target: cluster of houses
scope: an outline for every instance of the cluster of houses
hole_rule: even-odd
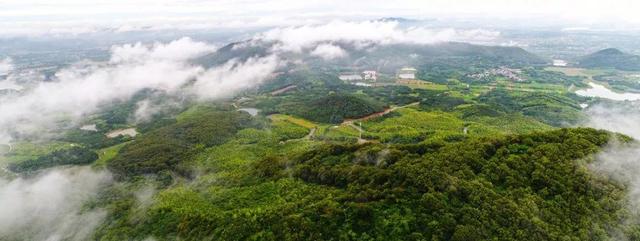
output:
[[[568,66],[568,64],[565,60],[555,59],[554,59],[552,63],[553,66],[560,67],[564,67]]]
[[[359,81],[376,82],[378,77],[377,71],[370,70],[366,70],[360,73],[354,72],[349,72],[341,73],[338,78],[344,81]]]
[[[367,86],[371,86],[377,82],[379,75],[378,71],[370,70],[366,70],[361,72],[344,72],[339,75],[339,79],[345,81],[350,82],[355,85]],[[410,67],[406,67],[399,70],[398,71],[396,76],[398,80],[415,80],[417,71],[415,68]]]
[[[480,80],[488,78],[492,78],[498,76],[504,77],[512,81],[517,82],[522,82],[526,80],[522,77],[521,78],[522,71],[518,69],[513,69],[505,67],[501,67],[492,69],[479,73],[472,74],[466,75],[471,78]]]
[[[414,68],[410,67],[407,67],[403,68],[398,71],[397,78],[401,80],[412,80],[416,79],[415,74],[416,76],[417,70]]]

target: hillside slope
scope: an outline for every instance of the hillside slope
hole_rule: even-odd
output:
[[[106,206],[112,212],[108,222],[96,233],[98,239],[113,240],[154,238],[176,240],[358,240],[608,240],[610,230],[616,226],[623,215],[622,207],[623,193],[621,187],[593,175],[577,161],[595,153],[608,142],[610,133],[588,129],[562,129],[548,132],[506,137],[473,139],[456,143],[424,143],[415,145],[343,144],[313,144],[306,142],[277,143],[270,141],[269,132],[252,132],[254,137],[243,134],[227,144],[209,149],[198,158],[199,167],[210,172],[189,183],[178,183],[159,193],[155,202],[141,209],[132,201],[119,201]],[[122,195],[123,189],[116,189],[110,195]],[[260,143],[254,146],[252,139]]]
[[[309,66],[328,65],[350,66],[362,68],[371,68],[386,72],[393,72],[404,66],[419,66],[436,62],[450,62],[463,58],[479,62],[483,62],[492,66],[507,65],[507,66],[538,65],[545,64],[546,60],[519,47],[487,46],[456,42],[446,42],[434,44],[371,44],[363,46],[347,42],[332,42],[331,44],[338,46],[348,53],[345,57],[328,60],[312,56],[305,53],[297,53],[285,52],[280,55],[285,58],[304,58]],[[246,41],[230,44],[223,47],[216,52],[199,58],[196,62],[207,66],[211,66],[225,62],[233,58],[244,59],[251,57],[268,55],[277,43],[273,42],[253,41]]]
[[[585,68],[614,68],[619,70],[632,71],[636,71],[640,70],[640,56],[626,53],[614,48],[610,48],[601,50],[583,57],[579,59],[579,66]]]

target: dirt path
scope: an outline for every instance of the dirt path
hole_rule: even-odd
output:
[[[304,137],[302,138],[305,139],[312,139],[314,136],[317,129],[318,128],[311,128],[309,133]]]
[[[362,117],[354,119],[347,119],[343,121],[342,125],[349,125],[357,121],[365,121],[374,118],[382,116],[399,109],[417,105],[421,102],[415,102],[402,106],[397,106],[390,108],[383,110],[385,111],[375,113]]]
[[[313,128],[311,128],[308,134],[305,136],[301,138],[290,139],[286,140],[280,142],[281,144],[293,141],[306,140],[312,140],[315,135],[315,133],[317,130],[317,128],[315,127]]]
[[[277,90],[271,92],[270,94],[273,96],[281,94],[293,89],[297,88],[297,85],[290,85],[286,86]]]
[[[344,121],[341,125],[345,125],[350,127],[353,128],[359,132],[358,140],[358,144],[363,144],[368,142],[372,142],[372,140],[370,140],[362,138],[362,134],[364,131],[361,127],[361,126],[356,125],[355,122],[360,122],[368,120],[377,117],[383,116],[389,113],[399,109],[417,105],[421,102],[415,102],[402,106],[397,106],[390,108],[384,110],[384,111],[371,114],[360,118],[354,119],[348,119]]]

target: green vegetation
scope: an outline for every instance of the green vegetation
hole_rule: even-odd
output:
[[[420,103],[420,107],[426,110],[442,110],[449,111],[456,107],[456,106],[461,105],[466,103],[465,99],[458,97],[452,96],[449,92],[426,91],[422,91],[424,97]]]
[[[579,66],[585,68],[612,68],[620,70],[629,71],[640,71],[640,56],[626,53],[614,48],[607,48],[583,57],[579,61]]]
[[[72,148],[74,144],[66,142],[61,142],[55,141],[53,142],[41,143],[21,142],[12,144],[12,150],[1,157],[8,163],[15,163],[33,159],[46,155],[54,151]]]
[[[210,107],[196,106],[178,118],[178,122],[143,134],[124,146],[116,157],[109,161],[107,167],[121,177],[133,176],[141,174],[152,174],[164,171],[178,171],[186,174],[186,169],[179,167],[180,163],[187,160],[199,148],[222,144],[230,138],[239,130],[252,124],[251,120],[248,114],[236,111],[220,111]]]
[[[435,45],[384,46],[366,51],[346,43],[334,43],[349,51],[350,55],[330,62],[314,57],[304,58],[305,65],[282,67],[269,83],[245,92],[233,99],[194,103],[183,100],[184,107],[169,108],[140,123],[133,123],[135,108],[141,100],[159,104],[178,101],[165,93],[149,90],[141,91],[131,100],[105,104],[102,112],[89,117],[88,123],[96,123],[98,131],[64,129],[55,141],[37,144],[26,142],[15,143],[1,161],[12,171],[26,174],[59,165],[78,164],[107,169],[116,176],[115,182],[84,206],[82,210],[105,209],[106,217],[92,236],[96,240],[515,240],[611,240],[612,234],[621,232],[632,237],[640,228],[620,222],[632,215],[626,208],[625,186],[592,172],[587,167],[597,153],[613,138],[629,141],[628,137],[586,128],[559,129],[577,123],[583,119],[580,104],[591,100],[569,93],[575,87],[584,87],[585,81],[602,76],[607,71],[563,68],[539,68],[545,61],[519,48],[491,47],[454,43]],[[357,86],[338,80],[338,73],[346,71],[358,59],[358,68],[379,69],[379,85],[372,87]],[[225,62],[228,57],[247,58],[265,53],[265,46],[254,46],[244,50],[230,45],[199,61]],[[395,70],[407,66],[418,68],[417,81],[395,82]],[[134,128],[141,133],[134,137],[106,138],[105,133],[118,128]],[[523,79],[497,75],[472,76],[496,68],[508,68]],[[237,109],[249,107],[261,109],[255,117]],[[285,92],[272,92],[292,85],[297,86]],[[149,188],[147,197],[139,197]]]
[[[628,92],[640,92],[640,75],[635,72],[608,71],[608,72],[593,77],[594,80],[606,83],[607,87],[608,87],[614,90]]]
[[[106,137],[104,132],[91,131],[76,129],[78,130],[71,130],[66,132],[64,136],[59,140],[72,143],[78,143],[91,148],[102,148],[115,145],[119,143],[125,142],[131,140],[131,137],[122,135],[112,138]]]
[[[96,234],[100,239],[113,240],[153,237],[160,239],[273,240],[504,240],[608,240],[608,229],[616,224],[623,215],[623,189],[591,174],[576,160],[589,157],[607,143],[610,133],[588,129],[565,129],[548,132],[498,138],[483,138],[451,143],[426,143],[418,145],[366,145],[330,144],[312,145],[302,142],[281,145],[269,140],[277,138],[267,132],[247,129],[238,133],[234,139],[226,144],[209,148],[196,159],[207,174],[196,178],[192,183],[177,184],[156,194],[154,203],[147,208],[143,217],[133,215],[139,208],[130,203],[115,203],[107,206],[112,212],[109,223]]]
[[[383,106],[378,102],[354,95],[340,94],[330,94],[328,96],[307,102],[299,103],[289,106],[287,106],[284,112],[299,116],[313,121],[329,123],[340,123],[346,119],[361,117],[385,110]]]
[[[464,122],[454,115],[447,113],[438,111],[434,112],[421,112],[414,109],[403,109],[397,111],[398,115],[389,117],[374,121],[363,123],[363,127],[366,131],[366,138],[378,139],[383,142],[398,143],[417,143],[429,138],[441,139],[452,136],[463,136]]]
[[[549,71],[539,69],[527,68],[523,70],[528,82],[558,84],[565,86],[586,87],[587,85],[583,82],[583,78],[576,76],[567,76],[561,72]]]
[[[98,150],[98,160],[96,160],[95,165],[101,167],[102,167],[106,166],[107,162],[114,158],[118,153],[127,143],[122,143],[109,147],[103,148]]]
[[[501,89],[497,89],[486,93],[478,97],[477,101],[491,106],[500,111],[508,113],[520,113],[538,120],[544,123],[555,126],[563,126],[576,123],[582,119],[580,111],[581,109],[578,102],[568,96],[554,94],[534,92],[535,93],[524,93],[516,95]]]
[[[72,148],[57,150],[43,156],[37,158],[15,163],[9,164],[8,169],[14,172],[29,172],[60,165],[82,165],[89,164],[98,159],[98,155],[90,149],[79,147],[72,147]]]

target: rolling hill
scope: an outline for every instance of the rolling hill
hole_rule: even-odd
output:
[[[614,48],[607,48],[585,56],[579,59],[579,66],[585,68],[614,68],[619,70],[630,71],[636,71],[640,70],[640,56],[626,53]]]
[[[488,46],[457,42],[446,42],[434,44],[380,44],[370,43],[363,46],[361,43],[345,42],[329,42],[316,44],[331,44],[339,47],[346,51],[347,56],[328,60],[306,54],[314,48],[304,49],[302,53],[284,52],[279,56],[288,59],[303,59],[305,64],[314,67],[324,67],[333,66],[338,68],[342,66],[377,69],[382,72],[394,73],[399,68],[406,66],[419,66],[430,64],[452,63],[462,66],[472,62],[492,66],[509,66],[542,65],[548,62],[544,59],[519,47]],[[225,62],[233,58],[243,60],[251,57],[268,55],[277,42],[270,42],[250,40],[242,42],[233,43],[221,48],[216,52],[197,59],[196,63],[206,66],[214,66]]]

